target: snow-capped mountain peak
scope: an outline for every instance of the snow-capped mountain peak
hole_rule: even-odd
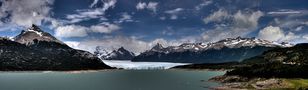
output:
[[[14,36],[14,41],[24,44],[28,45],[33,43],[34,40],[42,41],[55,42],[59,43],[64,44],[63,42],[55,38],[55,37],[48,33],[43,31],[44,30],[42,30],[37,26],[33,24],[32,27],[28,28],[27,30],[23,30],[20,34],[15,37]]]
[[[248,38],[236,37],[238,38],[229,38],[222,40],[219,41],[214,43],[209,43],[210,45],[208,46],[213,46],[208,48],[217,48],[217,46],[220,47],[218,46],[222,47],[237,48],[245,46],[249,46],[252,47],[257,46],[274,47],[289,47],[294,45],[291,44],[286,42],[282,43],[279,43],[271,41],[260,39],[254,38],[256,37]]]
[[[32,27],[28,28],[27,31],[29,32],[33,32],[42,37],[43,35],[43,31],[37,26],[33,24],[32,23]]]
[[[95,55],[104,60],[128,60],[132,59],[135,55],[134,53],[127,50],[123,47],[121,47],[116,50],[114,50],[111,52],[103,48],[103,47],[98,46],[97,45],[96,50],[94,53]]]
[[[162,44],[158,43],[150,50],[153,51],[159,51],[163,49],[164,47],[163,48]]]
[[[225,47],[230,48],[250,47],[260,46],[269,47],[289,47],[294,46],[291,44],[286,42],[280,43],[255,38],[256,37],[248,38],[237,37],[235,38],[229,38],[225,39],[215,42],[211,42],[206,44],[204,43],[184,43],[178,46],[169,46],[165,48],[160,44],[159,43],[153,47],[150,51],[157,52],[162,52],[166,53],[175,52],[180,52],[189,50],[190,51],[197,51],[211,49],[220,49]]]

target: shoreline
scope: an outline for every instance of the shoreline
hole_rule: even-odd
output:
[[[58,70],[32,70],[26,71],[28,70],[22,71],[0,71],[1,72],[85,72],[90,71],[88,72],[95,71],[109,71],[124,70],[167,70],[165,71],[172,70],[180,70],[195,71],[230,71],[227,69],[176,69],[173,68],[169,69],[105,69],[89,70],[66,70],[62,71]]]
[[[250,79],[245,77],[235,76],[230,76],[223,75],[219,76],[216,76],[208,80],[209,81],[221,83],[221,85],[216,87],[212,87],[211,89],[220,90],[232,90],[237,89],[235,90],[242,89],[281,89],[297,89],[301,88],[308,89],[308,81],[307,79],[297,78],[250,78]],[[299,84],[301,85],[298,85]]]

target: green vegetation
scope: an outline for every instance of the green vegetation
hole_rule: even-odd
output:
[[[301,89],[305,90],[303,89],[308,89],[308,79],[284,79],[284,81],[288,83],[290,86],[290,88],[297,89],[297,90]]]

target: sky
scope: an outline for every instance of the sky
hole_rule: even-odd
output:
[[[23,30],[34,24],[38,25],[45,31],[50,33],[73,48],[85,50],[93,52],[96,46],[100,46],[108,50],[113,50],[123,46],[125,48],[136,53],[139,53],[149,49],[157,43],[161,43],[164,46],[178,45],[182,43],[188,43],[201,42],[205,43],[212,42],[227,38],[242,37],[254,37],[267,40],[280,42],[301,43],[308,42],[308,0],[192,0],[103,0],[0,0],[0,36],[13,37],[19,34]]]

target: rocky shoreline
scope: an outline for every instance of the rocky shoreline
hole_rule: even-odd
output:
[[[212,89],[219,90],[224,90],[237,89],[235,90],[242,89],[276,89],[286,89],[291,88],[288,86],[290,86],[285,80],[277,78],[272,78],[268,79],[262,78],[253,78],[251,79],[243,77],[237,76],[228,76],[224,75],[222,76],[217,76],[210,79],[209,80],[209,81],[218,82],[222,83],[222,85],[217,87],[213,87]]]

